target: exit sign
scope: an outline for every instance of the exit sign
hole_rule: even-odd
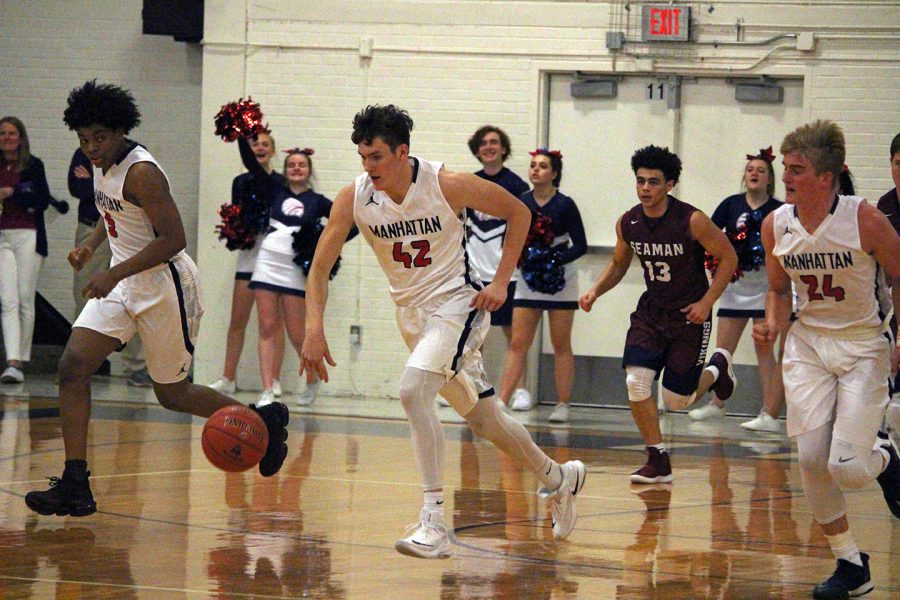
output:
[[[682,7],[670,5],[643,5],[641,40],[645,42],[658,41],[690,41],[690,7]]]

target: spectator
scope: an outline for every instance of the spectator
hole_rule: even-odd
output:
[[[35,314],[35,298],[37,282],[44,259],[49,252],[43,214],[50,202],[50,193],[42,161],[31,154],[27,131],[22,121],[12,115],[0,119],[0,275],[0,304],[2,308],[2,326],[7,366],[0,376],[1,383],[24,383],[23,363],[30,361]]]

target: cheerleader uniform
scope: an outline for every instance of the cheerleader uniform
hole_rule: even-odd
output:
[[[330,215],[332,202],[324,196],[310,190],[295,195],[287,188],[281,188],[271,205],[269,230],[262,240],[253,269],[249,287],[254,290],[261,289],[305,298],[306,278],[300,266],[294,263],[293,234],[305,225],[312,226],[322,218]]]
[[[467,209],[469,238],[466,250],[469,256],[472,267],[476,270],[485,286],[492,282],[501,258],[507,225],[506,221],[485,213],[472,209]],[[523,193],[528,190],[528,185],[517,175],[504,166],[496,175],[489,175],[483,170],[474,173],[478,176],[499,185],[518,198]],[[512,322],[513,301],[515,297],[516,279],[514,275],[508,285],[507,301],[498,309],[491,313],[491,325],[509,327]]]
[[[533,190],[521,194],[520,198],[532,211],[549,217],[552,222],[552,230],[555,237],[552,246],[559,251],[561,261],[565,266],[565,288],[554,294],[544,294],[531,289],[517,269],[516,275],[519,281],[516,287],[514,307],[536,308],[548,310],[577,310],[579,295],[577,271],[573,262],[587,252],[586,236],[580,213],[573,199],[566,195],[558,192],[543,206],[539,206],[535,200]]]
[[[260,167],[247,141],[243,139],[238,140],[242,159],[249,172],[235,176],[232,185],[231,204],[239,206],[262,202],[266,204],[266,210],[270,209],[268,203],[273,197],[274,192],[284,187],[285,183],[284,177],[280,174],[275,172],[267,173]],[[237,262],[234,279],[250,281],[261,243],[265,235],[265,231],[260,231],[252,248],[243,250],[237,250]]]
[[[711,217],[716,226],[730,234],[739,231],[746,231],[747,239],[738,255],[738,263],[743,272],[742,277],[736,281],[728,284],[719,300],[718,317],[744,318],[763,318],[765,314],[765,300],[768,288],[767,274],[764,265],[765,254],[760,237],[761,224],[767,215],[781,206],[783,202],[770,196],[764,204],[756,209],[752,209],[746,201],[746,195],[742,193],[730,196],[721,202]]]

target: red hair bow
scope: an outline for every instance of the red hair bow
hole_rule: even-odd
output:
[[[774,162],[775,158],[772,148],[772,146],[767,147],[769,148],[761,149],[758,155],[747,154],[746,157],[747,160],[753,160],[757,159],[762,160],[770,164]]]
[[[295,147],[290,149],[282,151],[287,154],[303,154],[307,156],[311,156],[314,155],[315,151],[314,149],[308,147],[304,148]]]
[[[559,150],[550,150],[544,147],[545,148],[538,148],[533,151],[528,152],[531,156],[542,155],[552,156],[560,159],[564,158]]]

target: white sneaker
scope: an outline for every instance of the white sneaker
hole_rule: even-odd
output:
[[[584,485],[586,474],[585,465],[579,460],[571,460],[562,465],[563,477],[560,487],[556,490],[551,491],[546,488],[538,489],[538,495],[549,500],[553,535],[554,539],[561,540],[569,536],[575,525],[577,518],[575,503],[575,497]]]
[[[411,534],[395,543],[395,549],[402,554],[409,556],[428,559],[437,558],[448,558],[452,553],[449,535],[441,512],[433,511],[423,508],[420,514],[420,522],[407,526],[407,531],[413,530]]]
[[[208,386],[212,389],[220,393],[227,395],[233,395],[236,391],[236,381],[224,377],[222,377]]]
[[[275,398],[279,398],[282,397],[283,393],[282,387],[278,379],[272,379],[272,391]]]
[[[264,390],[260,395],[256,404],[256,407],[261,407],[265,406],[274,402],[274,395],[272,390]]]
[[[439,407],[447,407],[451,406],[450,402],[445,398],[441,395],[439,394],[436,399],[437,403]]]
[[[740,424],[741,427],[749,430],[775,433],[780,432],[781,428],[779,420],[772,417],[767,412],[763,412],[755,418],[749,421]]]
[[[713,418],[722,418],[726,416],[726,410],[724,406],[720,408],[711,401],[704,406],[692,410],[688,412],[690,418],[696,421],[701,421]]]
[[[514,391],[510,404],[511,408],[515,411],[527,411],[532,409],[534,405],[533,399],[529,391],[523,388],[519,388]]]
[[[568,404],[557,404],[549,417],[549,422],[554,423],[567,423],[569,419],[569,408]]]
[[[0,382],[12,384],[17,383],[24,383],[24,373],[20,368],[9,365],[0,376]]]
[[[318,379],[311,384],[307,384],[304,390],[298,395],[297,402],[298,406],[304,407],[308,407],[312,405],[317,397],[317,393],[321,383]]]

